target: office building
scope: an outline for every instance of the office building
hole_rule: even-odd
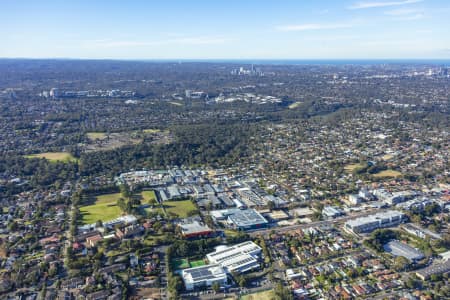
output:
[[[406,218],[406,215],[400,212],[396,211],[387,211],[364,217],[359,218],[352,220],[350,220],[345,223],[344,228],[355,233],[365,233],[370,232],[376,229],[394,226],[401,224]]]

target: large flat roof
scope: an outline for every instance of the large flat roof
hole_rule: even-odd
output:
[[[212,265],[206,265],[182,270],[182,275],[183,279],[187,282],[197,282],[207,280],[226,278],[226,273],[222,266],[217,264]]]
[[[390,241],[384,245],[384,250],[389,253],[395,256],[402,256],[406,258],[411,261],[418,260],[419,260],[425,257],[423,253],[408,245],[400,242],[398,241]]]
[[[384,220],[389,219],[393,217],[400,217],[404,216],[404,214],[400,212],[391,210],[383,212],[382,212],[371,215],[364,217],[356,218],[358,219],[349,220],[345,223],[353,227],[363,225],[374,222],[379,222],[380,220]]]
[[[181,227],[183,234],[187,235],[196,233],[203,232],[211,231],[211,229],[206,225],[201,224],[197,221],[194,221],[194,222],[186,224],[180,224],[179,226]]]
[[[219,248],[214,252],[207,254],[208,260],[219,263],[228,259],[234,258],[240,255],[246,254],[250,254],[256,252],[260,252],[261,248],[258,245],[251,241],[247,241],[242,243],[231,246],[225,246]]]
[[[450,260],[448,260],[443,263],[434,265],[432,265],[423,269],[417,271],[415,272],[426,278],[434,274],[441,274],[446,273],[450,271]]]
[[[254,225],[263,224],[267,224],[268,222],[262,215],[253,209],[248,209],[244,210],[239,210],[237,211],[233,214],[228,217],[231,222],[240,227],[246,227]]]

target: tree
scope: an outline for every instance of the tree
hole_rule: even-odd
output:
[[[98,228],[99,228],[103,227],[103,223],[102,220],[97,220],[96,223],[95,227]]]
[[[218,282],[215,282],[212,284],[212,288],[216,293],[220,291],[220,284]]]
[[[394,260],[394,269],[397,271],[405,271],[408,266],[409,266],[409,262],[408,259],[402,256],[397,256]]]
[[[241,276],[243,275],[239,276],[238,281],[238,283],[241,288],[246,286],[247,282],[245,276]]]
[[[290,300],[294,299],[292,294],[289,288],[285,288],[281,282],[278,282],[275,287],[274,289],[275,297],[276,300]]]

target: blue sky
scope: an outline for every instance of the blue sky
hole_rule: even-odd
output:
[[[39,0],[0,0],[0,57],[59,58],[166,59],[321,59],[450,58],[450,0],[300,0],[271,1],[257,0],[166,0],[162,1],[112,0],[63,0],[59,1]]]

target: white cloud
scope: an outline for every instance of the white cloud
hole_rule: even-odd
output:
[[[391,10],[384,12],[384,14],[394,16],[401,16],[415,14],[419,12],[419,10],[415,9],[408,9],[404,8],[406,9],[399,9]]]
[[[390,10],[383,13],[386,15],[392,16],[394,20],[402,21],[417,20],[424,18],[425,14],[421,11],[416,9],[408,9],[404,8],[406,9],[400,9]]]
[[[311,24],[307,24],[289,25],[278,26],[275,28],[279,31],[300,31],[317,30],[336,29],[345,28],[349,28],[353,26],[350,24],[325,24],[309,23]]]
[[[422,2],[425,0],[402,0],[400,1],[377,1],[359,2],[355,3],[348,8],[351,9],[359,9],[376,8],[383,7],[398,6],[412,4]]]

